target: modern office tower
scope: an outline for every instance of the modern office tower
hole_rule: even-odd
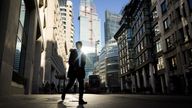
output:
[[[96,45],[98,40],[100,40],[101,36],[100,20],[96,11],[96,7],[94,5],[93,0],[80,0],[80,11],[79,15],[80,29],[80,35],[79,40],[83,42],[84,49],[86,49],[86,52],[95,53],[95,45]]]
[[[101,83],[101,89],[104,90],[105,90],[107,86],[106,75],[106,49],[107,48],[103,47],[100,53],[98,62],[95,67],[96,67],[94,73],[92,74],[97,75],[101,76],[100,77]]]
[[[105,46],[106,50],[105,62],[106,68],[106,81],[109,93],[110,92],[116,92],[120,91],[120,77],[119,77],[120,75],[119,60],[118,48],[117,43],[115,40],[116,39],[111,38],[113,39],[108,40],[108,41]]]
[[[119,62],[119,58],[117,42],[113,39],[109,40],[108,41],[104,47],[103,47],[99,56],[99,59],[95,66],[94,75],[99,75],[101,80],[101,89],[103,90],[107,90],[109,92],[116,92],[120,91],[120,73]]]
[[[100,18],[99,20],[98,15],[96,11],[96,7],[94,5],[93,0],[80,0],[80,10],[79,15],[80,31],[79,40],[82,41],[83,45],[83,50],[87,55],[87,63],[85,67],[87,77],[86,78],[93,73],[94,65],[97,59],[98,50],[100,46],[99,44],[98,46],[101,37]]]
[[[119,14],[114,13],[107,10],[105,12],[105,21],[104,25],[105,33],[105,43],[107,43],[110,39],[114,38],[114,36],[117,31],[120,27],[119,23],[121,19],[121,15]]]
[[[121,15],[119,14],[114,13],[107,10],[105,12],[105,21],[104,25],[105,35],[105,44],[104,48],[106,53],[105,56],[105,68],[106,86],[108,90],[108,92],[115,92],[120,90],[120,74],[119,61],[118,48],[117,43],[114,38],[114,36],[117,31],[120,27],[119,23],[121,19]]]

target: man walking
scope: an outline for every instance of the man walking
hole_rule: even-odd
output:
[[[79,104],[86,104],[88,103],[83,100],[84,86],[85,70],[84,68],[86,63],[86,58],[85,54],[83,54],[81,50],[82,46],[82,42],[81,41],[77,41],[79,42],[76,42],[76,48],[78,49],[72,49],[70,50],[71,54],[70,52],[69,62],[69,66],[68,75],[67,75],[69,79],[69,81],[66,88],[62,94],[61,99],[64,100],[65,98],[66,93],[73,85],[76,79],[78,80],[79,84]]]

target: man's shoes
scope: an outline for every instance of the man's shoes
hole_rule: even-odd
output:
[[[79,102],[79,104],[87,104],[87,102],[82,99],[80,99]]]
[[[64,101],[65,97],[66,94],[64,92],[61,97],[62,101]]]

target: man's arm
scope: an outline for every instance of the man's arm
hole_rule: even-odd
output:
[[[70,64],[68,65],[73,65],[74,63],[73,64],[74,61],[73,57],[74,59],[73,54],[74,49],[70,49],[70,54],[68,63]]]

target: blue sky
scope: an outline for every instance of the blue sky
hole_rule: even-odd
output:
[[[101,21],[101,32],[102,44],[103,46],[104,38],[104,28],[105,14],[105,10],[109,10],[116,13],[120,13],[120,11],[124,5],[125,6],[128,2],[130,0],[94,0],[94,4],[96,5],[97,12]],[[79,35],[79,23],[78,19],[79,11],[79,4],[80,0],[73,0],[74,21],[75,29],[75,38],[74,36],[75,43],[78,39]]]

